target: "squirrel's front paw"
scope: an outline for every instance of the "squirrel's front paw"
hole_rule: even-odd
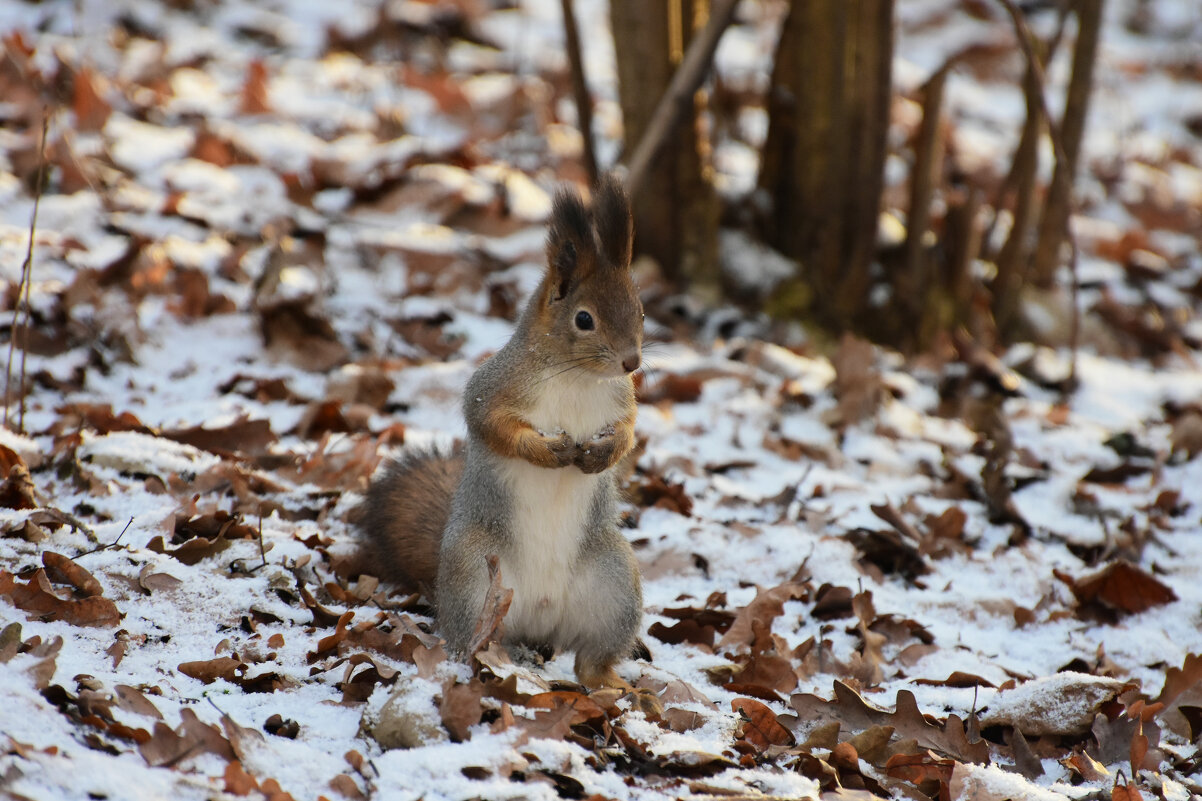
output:
[[[614,452],[617,445],[616,439],[613,435],[599,439],[594,439],[579,445],[573,464],[586,474],[599,473],[610,467],[614,460]]]
[[[560,467],[565,467],[574,463],[578,453],[578,448],[573,438],[565,432],[561,432],[557,435],[543,434],[543,441],[552,455],[555,466]]]

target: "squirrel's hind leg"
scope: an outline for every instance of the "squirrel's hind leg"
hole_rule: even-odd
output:
[[[584,652],[577,652],[574,669],[579,682],[590,689],[613,688],[629,691],[633,690],[632,686],[618,675],[614,668],[614,663],[597,662],[589,655]]]

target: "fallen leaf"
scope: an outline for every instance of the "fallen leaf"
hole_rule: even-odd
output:
[[[477,618],[474,630],[467,649],[467,653],[474,655],[492,641],[502,639],[503,619],[508,610],[513,597],[513,590],[503,587],[498,556],[490,554],[487,558],[487,564],[490,580],[489,587],[486,592],[484,605]]]
[[[675,403],[689,403],[697,401],[701,396],[704,384],[702,376],[682,375],[672,373],[656,374],[654,381],[640,381],[638,388],[638,403],[657,403],[668,401]]]
[[[353,799],[356,801],[369,798],[359,788],[357,784],[350,775],[343,773],[335,776],[329,783],[330,788],[347,798]]]
[[[775,693],[788,693],[797,688],[798,678],[789,659],[775,654],[760,653],[752,656],[742,670],[732,676],[732,681],[725,687],[729,692],[754,694],[760,697],[776,698]],[[762,687],[764,692],[750,693],[748,687]]]
[[[42,562],[48,576],[51,580],[61,584],[68,584],[74,587],[82,597],[93,597],[102,595],[103,591],[100,584],[91,573],[63,555],[50,551],[42,551]]]
[[[169,548],[162,536],[156,536],[146,545],[152,551],[170,556],[187,565],[193,565],[228,548],[234,539],[258,539],[258,531],[241,522],[241,518],[224,511],[218,511],[211,514],[190,516],[186,515],[177,516],[171,544],[178,544],[177,548]]]
[[[341,343],[335,330],[328,320],[318,316],[309,310],[309,301],[305,299],[291,299],[259,306],[260,328],[266,347],[288,358],[300,368],[316,372],[326,372],[345,363],[351,352]]]
[[[788,745],[793,743],[793,735],[778,722],[775,713],[763,703],[749,698],[737,698],[731,701],[731,708],[743,718],[742,739],[748,743],[758,752],[762,752],[772,745]]]
[[[179,671],[208,685],[219,679],[223,679],[232,683],[237,683],[248,669],[248,665],[240,660],[229,657],[218,657],[213,659],[185,662],[178,666]]]
[[[439,705],[442,724],[455,742],[464,742],[471,739],[470,727],[480,723],[483,713],[482,699],[484,695],[484,687],[480,681],[474,679],[467,683],[452,683],[444,685]]]
[[[853,594],[849,588],[824,584],[815,592],[815,605],[810,614],[814,619],[825,621],[853,616],[854,612],[852,604]]]
[[[148,593],[159,591],[169,591],[177,588],[182,585],[183,581],[169,574],[152,572],[153,566],[148,562],[139,572],[138,585]]]
[[[686,517],[692,516],[693,502],[686,492],[682,483],[669,483],[659,475],[647,475],[642,482],[634,486],[631,491],[634,502],[641,508],[655,507],[668,510]]]
[[[205,753],[212,753],[227,761],[235,757],[232,747],[220,730],[199,720],[192,709],[185,707],[180,711],[181,725],[174,730],[161,721],[155,724],[153,736],[148,740],[138,744],[138,750],[148,765],[154,767],[172,766],[190,757]]]
[[[990,703],[987,713],[982,716],[982,724],[988,726],[1011,726],[1020,730],[1027,736],[1054,735],[1078,735],[1088,732],[1101,706],[1112,700],[1127,688],[1126,683],[1113,679],[1066,671],[1028,681],[1013,688],[999,690]]]
[[[164,430],[159,433],[162,437],[226,457],[239,453],[252,455],[262,453],[271,444],[277,440],[267,419],[251,419],[246,416],[242,416],[233,422],[223,426],[215,427],[196,426],[188,428]]]
[[[249,64],[246,77],[241,92],[239,106],[240,113],[250,115],[269,114],[272,110],[269,101],[268,78],[265,64],[260,59],[255,59]]]
[[[74,72],[72,83],[72,109],[75,119],[74,125],[77,130],[92,132],[102,130],[112,111],[112,106],[102,98],[95,84],[104,79],[98,79],[89,67],[81,66]]]
[[[839,419],[842,426],[851,425],[872,416],[883,399],[885,393],[879,372],[875,368],[875,349],[872,344],[845,332],[831,361],[835,370],[834,393],[838,403]]]
[[[1101,570],[1080,579],[1074,579],[1061,571],[1054,571],[1055,576],[1067,584],[1080,604],[1098,603],[1108,608],[1131,614],[1137,613],[1178,600],[1176,593],[1170,588],[1148,573],[1124,560],[1117,560]]]
[[[834,681],[834,700],[828,701],[812,694],[794,694],[790,699],[790,704],[797,713],[797,722],[819,719],[839,721],[842,731],[849,733],[864,731],[874,726],[890,726],[901,739],[913,740],[919,748],[928,749],[960,761],[986,764],[989,760],[989,745],[981,739],[970,743],[963,721],[952,713],[941,726],[929,721],[918,708],[914,695],[906,690],[899,690],[896,697],[895,711],[890,712],[869,704],[853,689],[842,681]]]
[[[1086,782],[1098,782],[1109,778],[1111,774],[1105,766],[1095,760],[1082,750],[1061,761],[1064,766],[1077,774]]]
[[[605,709],[591,696],[571,691],[554,691],[531,696],[524,704],[527,708],[543,709],[557,709],[564,706],[571,708],[573,713],[571,725],[577,725],[605,717]]]
[[[955,764],[954,760],[939,757],[929,751],[917,754],[898,754],[889,758],[885,766],[886,772],[889,776],[907,781],[917,786],[932,782],[944,787],[950,783]]]
[[[669,627],[657,622],[652,624],[648,629],[648,634],[664,643],[676,645],[686,642],[711,648],[718,633],[713,626],[704,626],[695,619],[684,619]]]
[[[810,590],[804,585],[788,582],[766,590],[760,589],[751,603],[737,611],[735,619],[716,647],[725,650],[738,650],[745,647],[751,648],[755,633],[753,627],[758,625],[770,630],[772,621],[783,613],[783,606],[786,601],[807,598]]]
[[[7,473],[7,477],[0,487],[0,507],[17,510],[26,510],[35,509],[40,505],[36,496],[35,487],[28,469],[24,463],[20,462],[11,466]]]
[[[8,595],[13,605],[44,621],[61,620],[77,626],[116,626],[120,621],[121,615],[115,604],[107,598],[96,596],[79,599],[64,599],[55,594],[44,569],[37,569],[24,584],[17,583],[13,574],[0,570],[0,595]]]
[[[247,796],[253,791],[259,791],[258,782],[244,770],[240,762],[236,760],[228,763],[224,772],[223,778],[225,792],[238,796]]]

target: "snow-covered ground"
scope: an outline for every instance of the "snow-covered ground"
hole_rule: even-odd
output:
[[[698,312],[694,332],[650,345],[628,532],[643,567],[650,662],[627,661],[620,674],[663,698],[661,717],[631,699],[597,695],[593,713],[556,706],[574,695],[570,654],[540,664],[489,653],[480,672],[442,658],[424,605],[347,575],[355,507],[377,461],[402,445],[448,442],[463,432],[457,398],[474,365],[505,342],[514,310],[538,281],[550,192],[581,175],[556,2],[526,0],[504,11],[469,2],[8,2],[0,3],[0,269],[7,284],[2,329],[10,340],[36,185],[41,96],[54,97],[29,296],[33,319],[22,436],[15,402],[0,433],[0,718],[0,785],[17,799],[205,798],[284,793],[296,798],[816,797],[834,786],[909,799],[944,786],[951,798],[1109,798],[1120,771],[1149,798],[1199,795],[1197,734],[1202,722],[1202,325],[1197,317],[1202,284],[1202,9],[1194,1],[1109,2],[1080,192],[1082,347],[1075,393],[1058,392],[1069,354],[1032,344],[1011,347],[995,372],[945,353],[911,361],[855,341],[824,349],[795,332],[770,342],[759,319],[725,326],[732,309]],[[909,93],[950,55],[972,45],[984,55],[954,75],[947,92],[955,155],[969,176],[1004,176],[1024,112],[1010,27],[990,3],[899,2],[898,88]],[[579,2],[601,155],[613,161],[620,122],[604,2]],[[732,82],[763,87],[777,5],[748,4],[717,57]],[[726,142],[715,156],[728,194],[754,184],[748,145]],[[1144,321],[1117,334],[1103,304]],[[998,369],[1012,370],[1007,397],[990,389]],[[1048,71],[1057,88],[1069,69],[1063,56]],[[745,111],[751,142],[764,121]],[[648,315],[656,331],[683,327]]]

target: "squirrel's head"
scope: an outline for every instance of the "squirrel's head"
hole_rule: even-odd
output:
[[[547,244],[548,270],[540,292],[538,318],[544,333],[563,346],[562,359],[591,373],[614,378],[630,374],[640,367],[643,326],[643,309],[630,274],[633,233],[633,223],[628,196],[618,179],[606,174],[594,188],[591,209],[572,191],[563,189],[555,195]]]

